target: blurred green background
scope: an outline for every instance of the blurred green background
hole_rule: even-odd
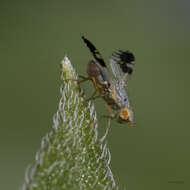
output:
[[[189,36],[190,30],[189,20],[190,14],[189,10],[190,2],[183,0],[140,1],[132,0],[127,1],[121,0],[84,1],[62,0],[31,1],[25,0],[10,1],[0,0],[0,57],[1,71],[0,76],[1,90],[0,107],[1,121],[0,144],[0,190],[19,189],[23,183],[25,170],[28,164],[34,161],[35,154],[39,147],[41,139],[50,129],[52,125],[52,116],[56,111],[60,97],[59,90],[60,83],[59,76],[59,64],[64,55],[68,55],[79,74],[86,75],[86,64],[92,57],[80,38],[81,33],[93,42],[107,60],[113,51],[117,49],[128,49],[134,52],[136,59],[135,71],[129,83],[129,93],[135,116],[136,128],[132,129],[125,125],[120,125],[113,121],[111,131],[108,138],[109,145],[112,156],[111,167],[115,177],[121,188],[125,186],[131,190],[147,189],[146,190],[190,189],[190,151],[189,98],[190,92],[188,84],[190,67],[189,62],[190,40]],[[105,105],[103,101],[95,100],[98,116],[105,112]],[[92,92],[92,83],[83,85],[88,97]],[[105,121],[100,127],[100,135],[105,131]]]

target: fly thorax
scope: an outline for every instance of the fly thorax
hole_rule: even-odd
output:
[[[127,108],[129,107],[129,103],[127,94],[125,88],[123,87],[122,86],[118,81],[115,81],[115,86],[114,84],[116,91],[115,89],[117,98],[117,103],[120,107],[121,108]]]

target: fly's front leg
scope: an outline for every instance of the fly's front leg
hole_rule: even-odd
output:
[[[104,135],[100,140],[102,143],[104,141],[108,134],[111,126],[111,120],[114,119],[115,116],[111,115],[113,116],[107,115],[102,115],[100,119],[100,122],[103,118],[107,118],[108,119],[106,131]]]
[[[108,113],[109,113],[112,118],[116,117],[115,116],[112,111],[111,107],[110,106],[106,104],[106,109]]]

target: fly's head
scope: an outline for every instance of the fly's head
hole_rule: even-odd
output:
[[[129,108],[123,108],[119,110],[119,114],[117,122],[118,121],[120,123],[125,124],[123,123],[127,123],[132,127],[134,127],[133,114],[132,110]]]

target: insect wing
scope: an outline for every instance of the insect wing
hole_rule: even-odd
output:
[[[113,73],[117,81],[118,79],[122,86],[126,86],[127,84],[128,76],[132,74],[133,70],[134,63],[135,59],[134,54],[129,51],[124,51],[121,50],[114,52],[110,58],[110,66]]]
[[[94,45],[87,39],[83,36],[80,38],[82,38],[84,42],[87,46],[91,52],[96,61],[103,67],[106,67],[106,65],[101,55]]]
[[[92,60],[92,64],[90,64],[89,70],[94,70],[95,68],[96,72],[96,77],[95,77],[101,85],[102,84],[107,84],[109,86],[111,82],[110,76],[108,70],[104,61],[101,55],[94,45],[89,40],[83,36],[80,38],[82,38],[84,42],[87,46],[92,54],[96,61],[94,64]],[[91,75],[92,72],[89,72],[91,73],[87,73]]]

